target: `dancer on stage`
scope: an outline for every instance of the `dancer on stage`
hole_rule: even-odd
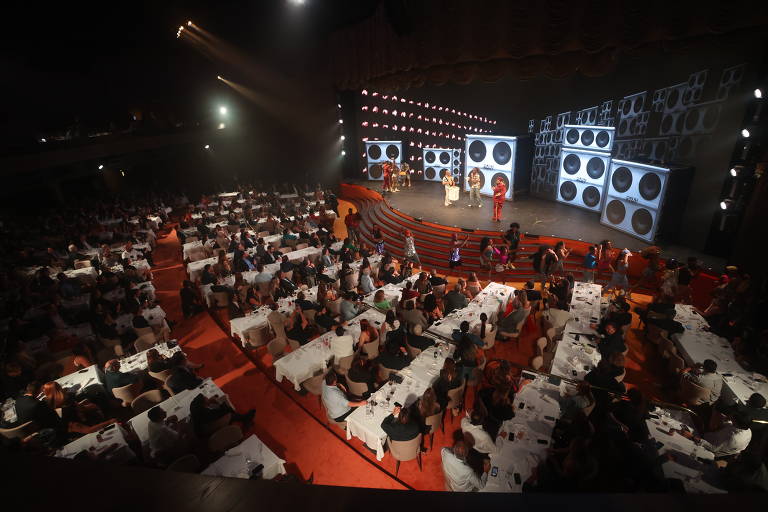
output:
[[[460,250],[467,244],[469,237],[468,233],[464,240],[460,242],[456,233],[452,233],[451,246],[449,257],[449,266],[452,270],[457,266],[461,266],[462,264]]]
[[[401,165],[399,173],[400,187],[404,188],[406,187],[411,188],[410,168],[409,164],[405,163]]]
[[[493,217],[493,221],[500,222],[501,220],[501,214],[507,192],[507,188],[504,182],[501,178],[497,178],[495,186],[493,188],[493,202],[494,206]]]
[[[390,188],[391,174],[392,170],[390,164],[387,162],[382,165],[383,175],[383,196],[386,192],[390,192]]]
[[[393,158],[390,163],[390,188],[391,192],[400,192],[398,187],[399,183],[399,174],[400,170],[397,164]]]
[[[467,178],[469,189],[469,207],[475,206],[481,208],[482,206],[480,195],[481,181],[481,177],[479,169],[475,166],[470,172]]]
[[[421,266],[421,264],[415,248],[415,242],[412,234],[410,230],[404,230],[404,260],[411,261]]]
[[[452,203],[449,198],[450,191],[454,184],[453,178],[451,173],[445,172],[442,179],[442,183],[445,189],[444,206],[450,206]]]

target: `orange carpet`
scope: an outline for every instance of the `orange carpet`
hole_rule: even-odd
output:
[[[438,432],[434,439],[434,449],[423,455],[423,471],[419,471],[415,461],[401,464],[398,479],[394,478],[395,461],[387,454],[381,462],[356,437],[347,443],[343,431],[327,425],[317,397],[298,394],[288,382],[276,383],[270,357],[263,348],[245,353],[228,335],[228,318],[225,310],[203,313],[187,321],[182,317],[178,292],[182,281],[186,276],[181,259],[180,245],[174,231],[160,238],[155,254],[154,282],[158,297],[169,318],[177,323],[173,329],[173,337],[177,338],[192,361],[206,364],[198,373],[204,377],[211,377],[228,394],[238,410],[256,409],[256,418],[253,430],[277,455],[286,460],[288,472],[307,479],[311,474],[317,484],[395,489],[444,490],[440,461],[440,448],[451,444],[459,428],[460,418],[446,417],[445,432]],[[660,385],[661,359],[653,350],[642,343],[633,329],[628,337],[627,383],[638,387],[651,397],[664,399]],[[526,366],[534,355],[535,340],[541,335],[540,326],[531,323],[526,326],[518,346],[513,343],[498,343],[486,354],[489,360],[503,358]],[[344,237],[343,215],[353,205],[342,201],[339,210],[343,217],[336,222],[336,236]],[[467,408],[473,407],[475,389],[467,388]],[[648,301],[647,297],[635,295],[636,300]],[[507,282],[515,287],[523,283]]]

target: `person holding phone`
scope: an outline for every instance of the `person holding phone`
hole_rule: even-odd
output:
[[[382,421],[381,428],[388,436],[391,441],[410,441],[414,439],[421,433],[421,429],[416,417],[411,411],[410,407],[403,408],[399,403],[395,402],[393,412]]]

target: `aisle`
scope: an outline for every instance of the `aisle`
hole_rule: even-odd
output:
[[[191,360],[206,365],[199,371],[200,377],[212,377],[217,385],[227,393],[238,410],[256,409],[254,432],[280,457],[286,460],[289,473],[308,478],[312,473],[316,484],[393,489],[403,489],[402,485],[381,471],[372,470],[372,466],[305,412],[266,377],[231,340],[220,328],[209,314],[202,313],[187,321],[182,318],[178,291],[186,275],[181,260],[180,245],[174,231],[158,240],[158,246],[155,252],[154,282],[158,297],[169,318],[176,323],[171,334],[177,338]]]

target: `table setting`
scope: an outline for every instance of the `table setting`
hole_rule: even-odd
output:
[[[251,435],[236,446],[226,451],[223,456],[216,460],[200,473],[211,476],[250,479],[254,469],[261,465],[260,477],[267,480],[272,479],[281,474],[285,474],[284,461],[278,457],[255,435]]]

